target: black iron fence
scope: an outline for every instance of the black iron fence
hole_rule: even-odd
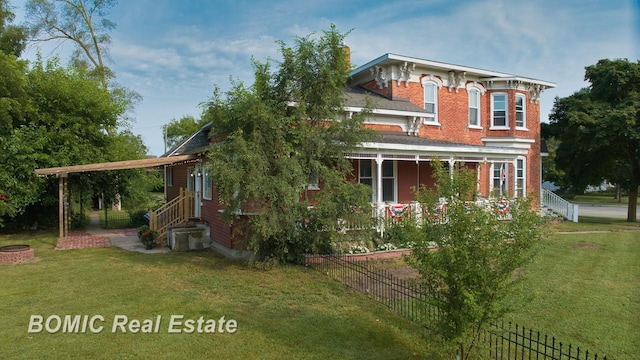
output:
[[[400,315],[431,329],[430,324],[439,319],[440,311],[428,293],[420,289],[419,284],[413,279],[402,279],[387,270],[377,268],[368,261],[355,261],[352,256],[344,256],[325,255],[321,256],[308,256],[305,261],[306,265],[318,270],[354,290],[364,294],[381,303]],[[481,336],[482,346],[488,349],[490,359],[503,360],[533,359],[554,360],[604,360],[608,358],[592,354],[570,344],[564,344],[555,338],[510,322],[501,321],[496,323],[491,323]]]

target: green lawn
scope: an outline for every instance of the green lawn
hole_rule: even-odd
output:
[[[604,230],[608,227],[615,232],[599,233],[554,234],[545,243],[545,247],[533,263],[529,264],[522,275],[523,279],[510,301],[516,310],[504,318],[553,336],[560,340],[615,359],[637,359],[640,340],[640,231],[623,231],[616,222],[601,221],[584,224],[572,230],[588,231],[592,229]]]
[[[50,233],[0,235],[0,245],[27,243],[35,248],[37,260],[33,263],[0,266],[0,337],[6,346],[0,347],[0,359],[134,358],[309,359],[447,359],[438,337],[397,316],[378,303],[351,292],[322,274],[300,267],[281,267],[267,271],[251,270],[242,263],[224,259],[211,252],[174,253],[147,255],[110,248],[54,251],[55,235]],[[630,224],[623,221],[592,219],[578,224],[565,222],[552,226],[552,232],[582,231],[578,234],[552,234],[539,255],[520,275],[523,279],[509,301],[515,309],[504,318],[555,337],[559,340],[616,359],[633,359],[640,346],[640,244],[640,223]],[[104,316],[103,331],[99,333],[27,333],[31,315],[75,315]],[[185,319],[237,320],[236,333],[167,333],[171,315],[183,315]],[[112,333],[113,319],[118,315],[141,321],[162,317],[159,333]],[[384,268],[399,267],[398,261],[385,261]],[[610,231],[589,233],[583,231]]]
[[[171,358],[262,359],[437,359],[443,357],[437,338],[362,295],[350,292],[324,275],[301,267],[282,267],[267,271],[249,269],[243,263],[226,260],[210,252],[174,253],[147,255],[114,248],[102,248],[58,251],[54,250],[55,238],[53,234],[0,235],[0,245],[27,243],[33,247],[37,258],[36,262],[0,266],[0,359],[98,359]],[[101,315],[104,319],[102,333],[70,333],[28,333],[31,315],[41,315],[46,319],[51,315]],[[183,315],[185,319],[236,320],[238,325],[236,333],[167,333],[171,315]],[[129,320],[162,319],[158,333],[111,332],[116,315],[126,315]]]

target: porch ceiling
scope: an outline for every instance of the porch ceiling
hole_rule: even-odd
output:
[[[196,155],[183,155],[179,156],[165,157],[122,161],[99,163],[80,165],[57,167],[38,169],[34,170],[36,175],[61,175],[71,173],[96,171],[117,170],[139,168],[152,168],[184,161],[195,159]]]

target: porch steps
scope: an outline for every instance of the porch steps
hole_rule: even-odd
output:
[[[541,196],[541,202],[543,215],[551,213],[556,215],[561,216],[565,219],[574,222],[578,222],[579,210],[579,204],[574,204],[569,202],[547,189],[542,189]]]
[[[180,188],[180,195],[168,202],[158,209],[149,212],[149,227],[158,232],[158,236],[155,241],[162,246],[167,245],[167,238],[169,230],[171,227],[189,224],[192,220],[196,219],[195,214],[195,197],[193,192]]]

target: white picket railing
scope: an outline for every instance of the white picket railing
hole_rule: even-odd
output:
[[[542,189],[542,193],[541,200],[543,208],[548,209],[562,216],[566,219],[574,222],[578,222],[579,205],[570,203],[564,199],[552,192],[547,189]]]

